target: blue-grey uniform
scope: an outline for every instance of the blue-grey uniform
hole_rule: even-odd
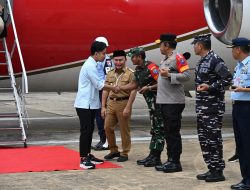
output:
[[[211,50],[210,50],[207,55],[201,58],[198,63],[196,67],[195,73],[196,77],[195,79],[196,89],[200,85],[204,83],[210,86],[209,87],[208,91],[196,91],[196,102],[197,124],[198,136],[204,160],[208,167],[209,171],[223,171],[225,164],[223,157],[223,150],[221,130],[222,124],[222,120],[225,109],[224,95],[225,93],[225,86],[231,85],[232,76],[228,69],[225,65],[223,60],[216,54]]]
[[[233,101],[233,124],[236,144],[237,152],[239,156],[241,174],[243,178],[242,182],[250,187],[250,154],[249,150],[250,142],[250,92],[232,92],[231,97]],[[249,88],[250,86],[250,56],[247,56],[242,62],[238,62],[234,72],[233,83],[234,86],[237,86]]]

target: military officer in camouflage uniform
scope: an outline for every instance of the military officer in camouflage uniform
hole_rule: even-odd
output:
[[[150,119],[152,127],[150,132],[152,135],[151,141],[149,146],[150,154],[145,158],[141,160],[137,160],[137,165],[143,165],[146,167],[152,167],[157,165],[161,165],[161,161],[160,159],[161,153],[164,147],[164,127],[163,122],[160,105],[156,104],[157,87],[158,71],[158,67],[156,64],[146,60],[146,56],[145,51],[141,48],[135,48],[130,50],[129,56],[131,56],[132,63],[137,66],[135,70],[134,77],[135,75],[133,82],[125,86],[119,87],[123,90],[133,89],[138,88],[139,93],[143,94],[146,102],[149,109]]]
[[[223,150],[221,130],[222,124],[222,120],[225,109],[224,95],[225,93],[225,86],[230,85],[232,80],[232,76],[221,58],[211,50],[211,46],[210,33],[205,35],[200,35],[195,37],[193,42],[195,54],[201,56],[201,58],[197,64],[195,72],[196,76],[195,80],[196,88],[196,102],[197,124],[198,136],[204,160],[208,167],[209,171],[203,174],[196,175],[198,180],[204,180],[207,182],[211,182],[224,181],[225,179],[223,172],[225,165],[223,158]]]

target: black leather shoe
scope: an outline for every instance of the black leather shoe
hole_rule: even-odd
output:
[[[128,160],[128,156],[120,156],[117,160],[117,162],[124,162]]]
[[[161,166],[162,164],[161,159],[159,157],[155,156],[153,157],[146,162],[145,162],[144,166],[147,167]]]
[[[147,157],[141,160],[137,160],[137,164],[139,165],[143,165],[149,160],[154,157],[152,154],[149,154]]]
[[[180,163],[175,163],[171,162],[170,164],[164,166],[163,168],[163,172],[167,173],[180,172],[182,171],[182,167]]]
[[[231,189],[233,189],[237,190],[246,185],[242,182],[239,183],[234,185],[231,185]]]
[[[229,157],[228,162],[235,162],[239,161],[239,156],[236,154],[234,155],[230,158]]]
[[[104,156],[104,159],[108,160],[112,159],[116,157],[120,157],[120,152],[116,152],[118,153],[109,153],[108,155]]]
[[[205,180],[209,174],[210,176],[211,174],[210,170],[208,171],[207,172],[202,174],[199,174],[195,177],[199,180]]]
[[[172,163],[168,161],[163,164],[161,165],[156,165],[155,168],[157,171],[163,171],[164,166],[169,164]]]
[[[206,177],[205,181],[208,182],[214,182],[225,181],[225,178],[222,171],[211,171],[211,174]]]
[[[250,185],[248,185],[245,184],[237,189],[241,190],[250,190]]]

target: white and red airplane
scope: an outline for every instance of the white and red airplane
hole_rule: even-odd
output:
[[[108,53],[116,49],[122,49],[126,50],[138,46],[146,47],[148,59],[158,63],[163,58],[154,42],[163,33],[174,33],[178,35],[178,42],[177,50],[182,53],[185,52],[191,52],[191,58],[189,62],[191,69],[194,68],[199,57],[194,55],[191,43],[193,36],[200,33],[206,33],[210,30],[215,37],[212,41],[212,47],[225,61],[231,70],[234,66],[234,61],[231,56],[231,52],[227,49],[223,43],[230,43],[232,39],[238,36],[250,37],[250,27],[247,28],[247,18],[249,18],[250,0],[203,0],[180,0],[176,1],[172,0],[157,0],[153,1],[145,0],[43,0],[11,0],[13,9],[14,18],[25,65],[27,71],[30,91],[72,91],[77,89],[78,74],[81,66],[90,53],[89,49],[92,42],[97,36],[105,36],[109,42]],[[19,61],[17,52],[14,52],[14,72],[18,75],[21,71],[21,67]],[[10,44],[13,40],[12,27],[9,25],[7,39]],[[186,86],[187,89],[191,89],[194,82],[191,80]],[[0,80],[0,86],[8,84],[8,80]],[[215,39],[219,39],[222,43]]]

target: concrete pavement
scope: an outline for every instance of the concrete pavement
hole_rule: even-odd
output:
[[[203,161],[196,133],[196,119],[194,111],[194,98],[187,98],[187,102],[185,110],[183,114],[183,126],[182,130],[183,144],[183,153],[181,157],[183,172],[169,174],[158,172],[153,168],[148,168],[136,165],[136,160],[143,158],[149,153],[148,146],[150,138],[149,132],[150,126],[146,105],[142,97],[138,96],[134,105],[131,124],[132,148],[129,157],[129,161],[123,163],[119,163],[123,168],[117,169],[103,169],[79,171],[32,172],[28,173],[0,174],[0,190],[17,190],[21,189],[32,190],[98,190],[102,189],[109,190],[162,190],[166,189],[171,190],[185,190],[189,189],[200,190],[217,189],[222,190],[230,189],[230,185],[240,181],[239,163],[226,163],[225,173],[226,181],[215,183],[207,183],[203,181],[198,181],[195,176],[199,173],[203,173],[207,170]],[[79,122],[74,109],[73,104],[75,93],[62,93],[60,96],[55,93],[32,93],[27,95],[27,108],[31,121],[27,130],[28,142],[28,146],[37,145],[62,145],[71,149],[78,151],[79,126]],[[226,160],[234,154],[235,148],[231,120],[231,106],[230,99],[227,97],[227,109],[224,121],[223,135],[224,137],[224,156]],[[109,151],[93,151],[92,153],[102,159]],[[1,103],[0,110],[10,109],[11,104]],[[100,140],[95,130],[93,138],[93,145]],[[162,154],[162,161],[166,162],[166,150]],[[117,131],[118,145],[120,145],[119,137],[120,139],[119,131]],[[1,94],[0,99],[8,94]],[[11,121],[3,121],[8,123]],[[118,163],[114,160],[113,162]]]

